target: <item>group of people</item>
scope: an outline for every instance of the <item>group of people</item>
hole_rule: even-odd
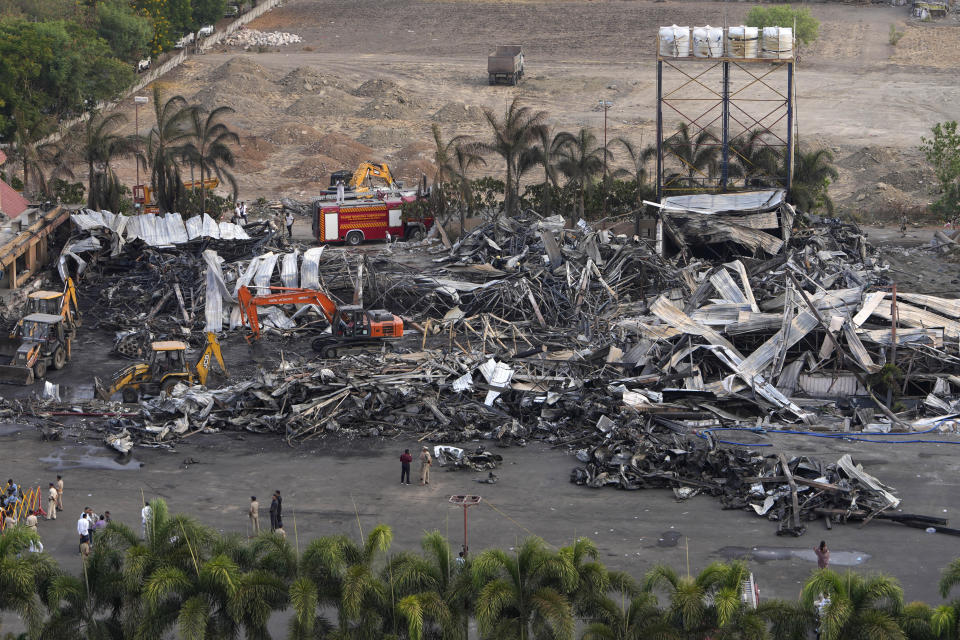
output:
[[[111,516],[109,511],[104,511],[104,513],[99,515],[94,512],[91,507],[86,506],[77,521],[77,532],[79,536],[79,550],[82,557],[85,558],[89,556],[93,545],[93,541],[96,533],[105,528],[111,522]]]
[[[279,534],[285,538],[286,534],[283,527],[282,514],[282,499],[280,490],[275,490],[270,505],[270,519],[271,531]],[[258,535],[260,531],[259,518],[259,503],[256,496],[251,496],[248,512],[252,536]]]
[[[235,205],[232,223],[240,225],[247,225],[249,222],[248,217],[247,206],[244,201],[240,201]],[[292,230],[295,220],[294,216],[292,211],[288,210],[283,218],[283,222],[287,230],[288,237],[292,239]]]
[[[432,457],[427,446],[423,446],[419,455],[420,469],[420,486],[429,484],[430,476],[430,470],[433,462]],[[409,449],[405,449],[403,454],[400,455],[401,467],[401,484],[410,485],[410,470],[413,459]]]

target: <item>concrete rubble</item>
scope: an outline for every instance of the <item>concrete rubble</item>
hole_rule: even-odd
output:
[[[114,448],[131,441],[147,446],[168,446],[198,430],[275,433],[291,444],[329,437],[404,437],[437,444],[436,457],[453,468],[493,470],[500,458],[476,445],[523,445],[533,439],[574,452],[579,462],[570,481],[592,488],[670,488],[680,500],[701,493],[716,497],[724,506],[776,521],[778,534],[801,535],[810,521],[888,520],[955,534],[944,519],[902,513],[896,493],[846,456],[836,461],[765,454],[769,434],[784,433],[869,441],[956,430],[960,416],[960,302],[896,290],[889,269],[855,224],[805,218],[782,200],[781,192],[760,192],[729,198],[668,199],[656,214],[656,233],[647,238],[542,217],[531,211],[486,222],[457,240],[393,245],[377,253],[289,246],[268,227],[245,229],[247,238],[162,247],[100,249],[81,282],[85,297],[110,310],[111,327],[120,330],[152,325],[155,334],[188,329],[246,334],[234,304],[237,287],[251,282],[261,287],[321,287],[331,296],[402,315],[407,329],[404,340],[330,360],[287,348],[281,358],[215,389],[181,384],[108,423]],[[305,340],[328,329],[323,316],[308,308],[278,309],[264,339]],[[109,248],[113,231],[85,230]],[[118,297],[121,287],[140,293]]]
[[[247,49],[252,47],[265,46],[270,47],[285,46],[302,42],[302,38],[295,34],[283,32],[264,32],[252,29],[241,29],[234,32],[225,38],[223,43],[229,46],[238,46]]]

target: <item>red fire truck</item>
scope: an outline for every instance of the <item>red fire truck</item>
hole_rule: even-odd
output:
[[[417,192],[401,193],[393,192],[386,194],[378,194],[374,197],[351,199],[341,203],[328,199],[321,199],[314,202],[312,208],[312,224],[313,234],[318,244],[330,242],[344,242],[349,245],[358,245],[365,240],[385,240],[389,237],[413,241],[421,240],[433,224],[433,217],[413,219],[403,217],[402,204],[417,201]]]

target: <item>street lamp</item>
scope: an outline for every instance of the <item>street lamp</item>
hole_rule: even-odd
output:
[[[604,186],[603,197],[603,216],[606,217],[607,207],[607,181],[608,177],[607,158],[607,111],[613,106],[613,102],[608,100],[600,99],[598,102],[604,113],[604,126],[603,149],[603,182]]]
[[[140,188],[141,194],[145,202],[145,194],[140,183],[139,170],[139,157],[140,147],[139,124],[139,105],[148,103],[148,98],[144,96],[134,96],[135,108],[135,117],[136,139],[137,157],[135,158],[136,174],[136,180],[135,191]]]

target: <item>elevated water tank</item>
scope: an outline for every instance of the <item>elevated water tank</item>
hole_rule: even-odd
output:
[[[712,27],[708,25],[703,27],[697,27],[693,29],[693,49],[695,57],[704,58],[718,58],[723,56],[724,45],[723,42],[723,29]]]
[[[727,56],[734,58],[759,58],[758,51],[759,39],[758,28],[745,26],[735,26],[728,29],[727,42]]]
[[[659,30],[659,52],[661,56],[668,57],[689,57],[690,53],[690,28],[673,25],[669,27],[661,27]]]
[[[775,26],[773,27],[764,27],[762,31],[761,50],[761,57],[775,59],[788,59],[793,57],[793,37],[792,28]]]

